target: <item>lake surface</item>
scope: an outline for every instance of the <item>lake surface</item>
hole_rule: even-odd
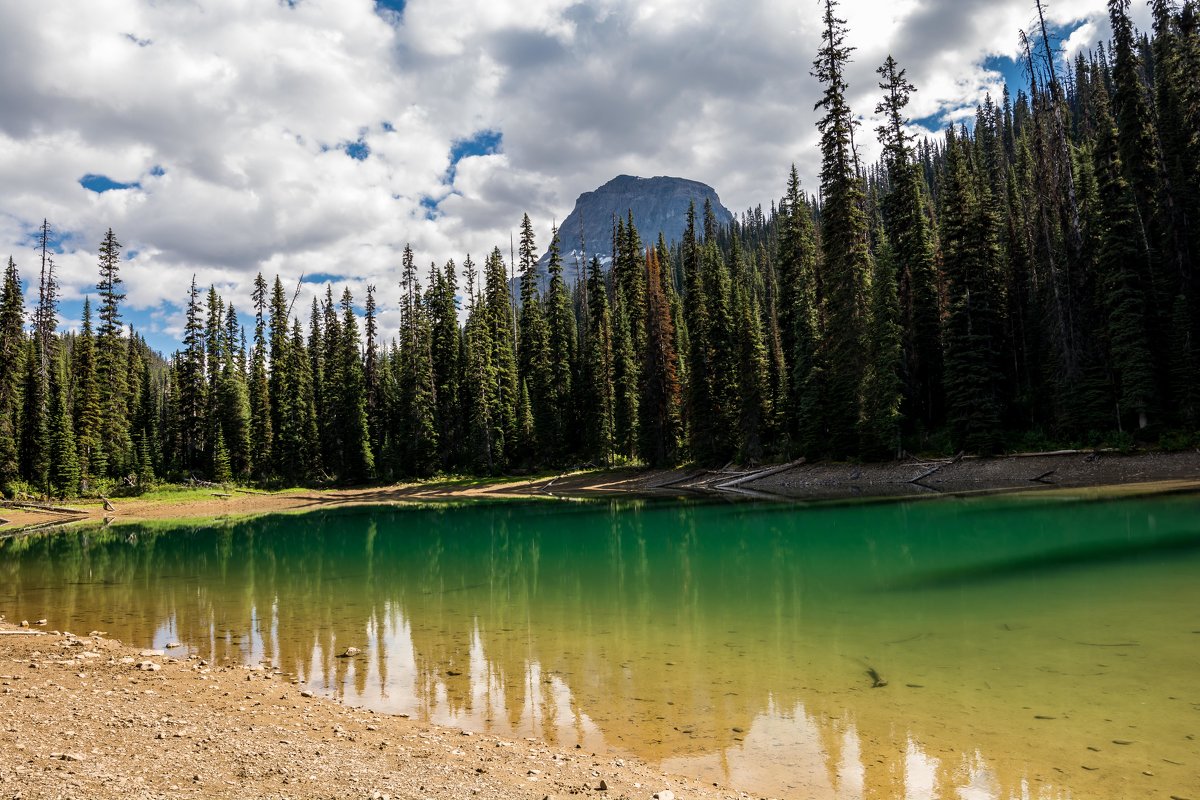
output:
[[[200,525],[115,526],[0,542],[0,612],[82,634],[97,629],[140,647],[184,643],[171,655],[274,664],[346,702],[480,731],[535,737],[600,753],[635,754],[667,770],[723,783],[759,795],[814,798],[1200,798],[1200,498],[1192,496],[1101,502],[1043,496],[811,507],[778,504],[665,501],[554,501],[350,509]],[[336,658],[347,646],[363,649],[359,658]]]

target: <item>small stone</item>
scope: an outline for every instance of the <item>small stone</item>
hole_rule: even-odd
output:
[[[140,651],[139,655],[143,658],[160,657],[164,655],[164,651],[157,649],[145,649]]]
[[[675,800],[675,796],[671,790],[664,790],[659,792],[658,792],[653,795],[654,800]]]
[[[150,661],[144,661],[139,664],[137,668],[142,671],[156,672],[161,670],[161,665]]]
[[[360,655],[362,651],[356,647],[347,647],[345,651],[338,655],[339,658],[348,658]]]
[[[602,792],[606,792],[609,788],[607,782],[602,779],[599,783],[597,790]]]
[[[1124,739],[1112,739],[1113,744],[1122,745],[1130,745],[1134,743],[1133,741]]]
[[[308,698],[312,698],[315,694],[310,690],[305,689],[300,692],[301,697]]]
[[[166,648],[169,649],[176,649],[182,647],[183,645],[181,642],[171,642],[167,643]]]
[[[26,628],[30,627],[30,623],[26,620],[22,620],[19,625],[19,627]]]
[[[34,624],[38,626],[43,626],[47,625],[47,619],[38,619]]]
[[[526,775],[533,776],[537,776],[541,774],[541,771],[536,769],[529,769]]]

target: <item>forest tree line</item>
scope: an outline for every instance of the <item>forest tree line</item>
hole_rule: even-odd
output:
[[[59,332],[51,228],[43,223],[37,304],[27,318],[18,266],[9,258],[0,303],[0,488],[66,496],[119,482],[143,486],[159,478],[300,483],[399,479],[453,471],[492,474],[569,465],[724,463],[796,458],[883,459],[927,451],[989,453],[1061,443],[1195,442],[1200,421],[1200,310],[1195,263],[1200,244],[1200,3],[1150,0],[1154,30],[1140,35],[1129,20],[1129,0],[1108,0],[1113,39],[1058,70],[1044,22],[1022,38],[1029,86],[978,107],[972,125],[951,126],[938,140],[912,138],[905,110],[915,89],[892,57],[879,68],[882,160],[864,166],[854,144],[857,119],[846,99],[845,69],[852,51],[835,0],[825,0],[822,43],[812,73],[822,84],[820,193],[806,193],[793,166],[781,199],[719,226],[711,208],[691,209],[682,242],[644,241],[631,215],[613,220],[611,259],[566,265],[560,251],[569,231],[553,233],[547,275],[539,272],[537,246],[527,214],[511,264],[497,247],[478,265],[470,258],[418,270],[411,248],[403,252],[399,330],[380,332],[373,286],[366,290],[363,330],[350,289],[313,300],[305,326],[281,279],[255,278],[250,332],[216,288],[190,287],[182,349],[164,360],[122,321],[121,246],[110,229],[99,249],[96,320],[88,299],[78,332]]]

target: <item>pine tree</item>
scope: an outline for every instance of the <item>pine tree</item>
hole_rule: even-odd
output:
[[[193,277],[189,294],[183,342],[184,350],[176,355],[178,382],[176,388],[177,413],[181,466],[186,471],[193,471],[205,467],[202,456],[204,451],[205,411],[207,407],[207,395],[204,371],[204,344],[203,313],[197,288]]]
[[[252,351],[249,390],[250,417],[251,467],[252,474],[259,479],[265,478],[271,470],[273,463],[271,448],[273,440],[271,406],[268,388],[266,329],[267,285],[260,271],[256,276],[252,298],[255,311],[255,327]]]
[[[384,422],[379,393],[380,376],[379,376],[375,287],[368,284],[364,320],[366,340],[364,355],[364,378],[366,386],[368,426],[372,452],[377,465],[379,464]]]
[[[818,252],[810,207],[801,192],[798,171],[793,163],[790,171],[786,193],[777,212],[779,233],[778,241],[779,281],[777,309],[788,394],[791,401],[786,411],[786,430],[790,438],[799,437],[802,418],[806,429],[815,426],[815,413],[811,410],[802,415],[799,406],[800,400],[809,389],[809,373],[813,365],[818,342],[816,315],[819,299],[817,260]],[[803,450],[811,450],[815,442],[798,441]]]
[[[460,386],[463,372],[461,335],[458,322],[456,263],[452,259],[439,271],[431,284],[429,305],[432,367],[437,401],[436,418],[440,453],[439,462],[443,470],[451,469],[461,461],[463,427],[461,412],[462,399]]]
[[[56,332],[58,299],[58,282],[55,273],[56,266],[50,251],[50,226],[44,220],[40,233],[41,269],[39,279],[38,303],[33,316],[33,335],[29,342],[28,368],[24,395],[21,470],[28,480],[44,492],[49,491],[52,465],[50,460],[52,427],[53,423],[50,410],[51,376],[57,352]]]
[[[55,356],[50,375],[50,398],[49,409],[51,424],[49,459],[51,466],[50,487],[55,495],[63,498],[76,495],[79,487],[79,476],[78,455],[75,441],[63,360]]]
[[[0,296],[0,492],[6,491],[9,484],[20,476],[20,468],[21,392],[26,353],[23,298],[18,269],[10,256],[6,267],[2,292]]]
[[[677,373],[674,327],[665,286],[666,278],[656,250],[651,249],[646,254],[647,313],[645,318],[646,332],[646,345],[642,364],[640,410],[640,453],[650,466],[661,467],[673,465],[677,461],[680,430],[680,389]]]
[[[751,265],[746,261],[739,232],[735,227],[731,237],[730,263],[733,277],[732,294],[732,311],[736,364],[738,458],[744,463],[758,463],[764,456],[765,438],[771,414],[769,406],[768,363],[756,282]]]
[[[533,440],[520,439],[518,446],[519,456],[529,459],[536,453],[552,451],[557,444],[552,404],[551,369],[549,354],[549,333],[539,291],[538,260],[534,247],[534,236],[529,216],[525,214],[522,221],[519,249],[520,299],[521,305],[518,330],[518,373],[525,382],[525,392],[530,400],[523,406],[535,423]]]
[[[546,427],[550,432],[551,447],[544,449],[544,455],[554,460],[560,459],[577,444],[577,426],[572,401],[576,368],[576,345],[577,339],[576,322],[571,299],[564,280],[558,232],[556,228],[552,233],[548,262],[549,284],[547,293],[546,316],[548,331],[548,388],[545,413],[549,414],[550,422]]]
[[[968,169],[966,144],[960,144],[954,128],[947,130],[946,164],[942,190],[942,229],[943,261],[947,284],[948,310],[945,333],[945,379],[947,414],[956,447],[984,454],[997,451],[1000,444],[1000,412],[998,394],[1001,377],[997,364],[998,356],[994,343],[996,305],[993,271],[999,254],[987,198],[979,196],[983,182],[975,179]]]
[[[582,417],[589,420],[585,449],[596,462],[606,466],[611,464],[615,445],[613,367],[614,362],[612,324],[604,276],[599,259],[594,256],[589,269],[587,295],[589,304],[587,342],[584,371],[583,408]]]
[[[1137,265],[1146,264],[1146,254],[1141,245],[1134,194],[1124,175],[1116,126],[1108,109],[1107,94],[1102,88],[1098,92],[1096,109],[1097,145],[1095,153],[1095,168],[1099,183],[1099,244],[1096,263],[1107,307],[1107,335],[1112,360],[1120,389],[1120,405],[1124,413],[1135,415],[1140,428],[1145,428],[1156,403],[1156,385],[1148,337],[1147,302],[1148,281]]]
[[[366,413],[366,388],[360,349],[361,345],[358,326],[353,307],[353,299],[348,286],[341,297],[342,319],[340,342],[340,376],[342,381],[343,427],[340,438],[343,444],[342,464],[344,468],[341,478],[353,481],[365,481],[374,476],[374,460],[370,445]]]
[[[291,469],[280,453],[280,432],[284,424],[285,388],[290,379],[286,357],[289,330],[288,306],[281,279],[276,274],[269,302],[269,340],[270,370],[267,389],[270,412],[270,430],[272,437],[270,452],[274,459],[273,471],[284,474]]]
[[[822,160],[821,179],[822,194],[823,306],[822,347],[827,365],[827,397],[821,412],[827,426],[825,451],[839,458],[856,452],[863,385],[867,360],[865,332],[869,323],[867,280],[873,269],[868,244],[868,229],[853,143],[854,118],[846,99],[845,69],[853,48],[845,44],[846,22],[835,15],[836,0],[824,0],[823,44],[814,63],[813,75],[825,85],[823,99],[816,105],[826,112],[820,122]]]
[[[87,488],[91,477],[104,477],[107,471],[105,453],[101,436],[101,409],[90,299],[85,297],[80,334],[76,338],[73,350],[74,404],[74,432],[78,453],[78,465],[83,486]]]
[[[99,317],[100,322],[97,334],[97,383],[99,388],[101,412],[101,437],[106,451],[109,474],[114,477],[126,475],[132,465],[132,442],[129,431],[129,410],[126,404],[128,388],[125,366],[126,348],[121,340],[123,327],[120,314],[120,304],[126,297],[120,289],[123,282],[119,275],[121,246],[110,227],[99,248],[99,279],[97,286],[100,299]]]
[[[904,379],[904,405],[907,415],[926,432],[940,424],[942,417],[942,352],[934,243],[925,209],[924,182],[920,167],[913,159],[910,145],[912,138],[906,131],[908,120],[904,112],[915,90],[891,55],[877,71],[882,79],[879,86],[886,93],[875,111],[886,120],[877,130],[885,149],[884,160],[892,189],[884,198],[882,207],[892,265],[884,269],[896,275]],[[875,291],[872,305],[886,301]],[[877,334],[883,329],[877,324],[872,326]]]
[[[223,337],[225,345],[222,351],[223,360],[219,378],[220,396],[219,415],[224,444],[228,453],[231,479],[243,480],[251,474],[252,465],[251,414],[248,389],[242,364],[244,360],[235,344],[239,331],[238,317],[234,306],[231,302],[227,307]]]
[[[480,293],[476,291],[476,272],[474,264],[468,254],[463,266],[467,284],[468,316],[463,334],[464,366],[463,388],[466,412],[469,452],[474,455],[474,466],[488,474],[494,474],[499,467],[503,444],[503,430],[498,428],[496,408],[499,392],[496,370],[492,358],[494,348],[491,339],[492,329],[488,319],[488,310]]]
[[[504,261],[499,248],[494,248],[485,265],[482,320],[487,330],[485,340],[490,348],[489,359],[494,383],[489,387],[492,436],[491,456],[495,468],[502,469],[510,463],[518,442],[517,414],[519,389],[511,295]]]
[[[901,414],[902,383],[899,371],[902,356],[901,341],[900,308],[894,255],[888,240],[881,232],[876,239],[880,242],[874,261],[875,273],[871,282],[871,324],[868,339],[869,368],[864,384],[864,404],[860,453],[867,458],[882,459],[896,455],[899,449]]]
[[[712,414],[713,356],[710,340],[711,320],[708,311],[709,302],[705,290],[705,279],[701,268],[700,245],[696,237],[696,216],[694,202],[689,207],[681,248],[684,279],[684,318],[688,333],[688,379],[685,387],[684,414],[690,456],[699,463],[711,463],[717,459],[716,422]]]
[[[402,452],[404,461],[403,470],[405,474],[426,477],[436,469],[438,449],[436,418],[436,389],[433,372],[430,333],[427,312],[411,249],[405,246],[401,286],[402,296],[400,331],[400,360],[399,383],[401,403],[400,412],[404,424]]]

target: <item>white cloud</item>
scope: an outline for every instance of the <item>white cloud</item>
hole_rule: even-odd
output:
[[[193,273],[201,284],[215,283],[246,310],[254,272],[278,273],[292,286],[302,273],[346,276],[360,303],[367,284],[377,285],[385,323],[394,313],[400,251],[411,240],[420,264],[473,254],[479,262],[529,211],[546,242],[550,223],[567,215],[576,196],[620,173],[681,175],[714,185],[729,208],[743,209],[781,194],[787,165],[796,160],[809,188],[816,183],[815,102],[821,90],[809,73],[819,37],[820,3],[756,0],[735,7],[713,0],[492,0],[409,0],[402,16],[376,14],[372,0],[298,0],[293,7],[264,0],[93,0],[43,0],[34,14],[19,0],[0,0],[0,236],[29,276],[35,261],[26,235],[45,216],[70,237],[59,260],[67,298],[94,291],[96,247],[108,226],[138,255],[124,269],[131,308],[158,309],[147,324],[175,334],[179,325],[161,303],[182,303]],[[980,66],[988,55],[1016,55],[1017,29],[1031,24],[1032,7],[1023,0],[844,0],[855,60],[848,77],[855,111],[869,118],[877,97],[875,66],[893,53],[920,90],[911,109],[914,117],[969,108],[1000,79]],[[1052,24],[1084,24],[1065,45],[1071,52],[1107,34],[1103,0],[1059,0],[1050,7]],[[451,145],[482,129],[502,132],[502,152],[464,158],[446,185]],[[86,173],[140,186],[96,195],[78,184]],[[345,145],[361,141],[370,152],[365,161],[348,158]],[[870,122],[859,137],[869,156],[875,150]],[[440,202],[432,220],[422,201]]]

